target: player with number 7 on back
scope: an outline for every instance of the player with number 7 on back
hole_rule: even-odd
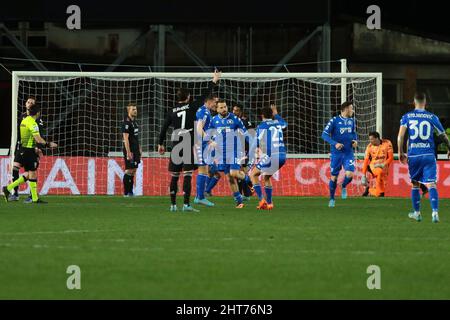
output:
[[[176,105],[168,111],[167,117],[160,131],[158,147],[158,151],[161,155],[165,153],[164,141],[169,127],[173,128],[172,138],[173,144],[169,162],[169,171],[171,176],[170,187],[170,197],[171,201],[170,210],[172,212],[178,211],[176,203],[176,196],[178,189],[178,181],[182,172],[184,177],[183,183],[184,204],[181,211],[199,212],[190,205],[191,184],[193,172],[196,168],[193,149],[194,147],[194,139],[196,119],[196,112],[205,102],[208,96],[211,96],[213,90],[219,81],[222,73],[215,69],[213,76],[212,81],[208,83],[208,87],[203,91],[203,95],[196,99],[192,99],[190,90],[186,88],[180,88],[176,89]]]
[[[448,157],[450,157],[450,142],[438,117],[434,114],[426,110],[426,95],[423,93],[416,93],[414,99],[415,109],[407,113],[401,118],[400,127],[398,135],[398,149],[399,159],[401,163],[408,164],[409,175],[412,183],[411,198],[414,212],[409,214],[409,218],[420,222],[422,218],[420,211],[420,184],[425,184],[429,190],[429,198],[432,210],[432,223],[439,223],[438,206],[439,201],[436,183],[437,181],[437,167],[435,155],[435,146],[433,134],[435,129],[439,137],[441,137],[448,149]],[[403,148],[405,132],[408,132],[409,139],[408,146],[408,153],[406,156]]]

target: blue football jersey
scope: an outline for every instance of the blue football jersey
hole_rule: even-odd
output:
[[[408,156],[435,155],[435,146],[433,134],[435,129],[440,134],[444,133],[444,129],[437,116],[434,114],[426,110],[416,109],[407,113],[401,118],[400,125],[406,127],[409,136],[408,147]]]
[[[197,121],[201,121],[204,123],[203,130],[205,131],[209,129],[211,118],[212,118],[209,109],[204,105],[199,108],[198,109],[196,113],[196,119]]]
[[[355,122],[354,118],[345,118],[339,115],[331,119],[326,126],[322,134],[322,138],[330,144],[332,153],[344,153],[353,154],[352,141],[357,140],[357,136]],[[336,143],[340,143],[344,145],[343,149],[337,150],[335,146]]]
[[[239,143],[239,135],[248,136],[248,131],[241,120],[232,113],[228,113],[228,115],[224,117],[217,115],[213,117],[209,127],[215,131],[215,137],[214,139],[217,145],[215,154],[219,161],[223,161],[225,163],[242,155],[242,144]]]
[[[283,130],[287,127],[287,123],[280,115],[275,115],[274,119],[267,119],[258,125],[256,132],[256,139],[257,147],[261,149],[263,153],[268,155],[269,157],[273,154],[286,153],[286,148],[284,143]]]

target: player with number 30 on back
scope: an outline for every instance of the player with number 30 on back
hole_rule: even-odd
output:
[[[416,93],[414,100],[415,109],[407,113],[401,118],[400,127],[398,135],[398,152],[400,161],[405,164],[408,164],[409,173],[412,184],[411,198],[414,212],[409,214],[409,218],[413,219],[417,221],[421,221],[422,217],[420,213],[420,184],[425,184],[429,190],[429,197],[432,210],[432,222],[436,223],[439,222],[438,210],[437,173],[437,168],[435,154],[435,146],[433,134],[435,129],[447,146],[449,151],[447,156],[450,156],[450,142],[438,117],[425,109],[426,105],[426,96],[422,93]],[[403,149],[404,137],[407,131],[409,136],[408,149],[408,153],[406,156]]]

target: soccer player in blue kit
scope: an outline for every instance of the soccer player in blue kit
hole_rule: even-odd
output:
[[[271,178],[286,162],[286,149],[283,136],[283,130],[287,128],[287,123],[279,114],[275,105],[270,106],[262,109],[262,123],[259,124],[256,130],[256,137],[249,151],[257,150],[260,155],[260,159],[251,172],[251,179],[256,193],[259,199],[258,210],[272,210],[274,206],[272,200],[272,185]],[[263,173],[264,181],[264,188],[266,196],[264,199],[261,187],[259,183],[259,176]]]
[[[335,193],[337,186],[337,179],[340,171],[343,167],[345,171],[345,177],[341,186],[342,188],[341,195],[342,199],[347,199],[347,193],[346,186],[352,181],[355,168],[354,148],[357,148],[357,135],[356,131],[355,120],[352,118],[354,113],[352,102],[347,101],[342,104],[340,110],[340,115],[332,118],[326,126],[322,134],[322,138],[331,145],[331,159],[330,163],[331,173],[331,177],[329,183],[330,198],[329,203],[329,207],[335,207]]]
[[[422,218],[420,211],[420,184],[425,184],[429,190],[429,198],[432,210],[432,223],[439,223],[438,206],[439,201],[436,183],[437,181],[437,168],[435,155],[434,151],[435,147],[433,133],[435,129],[439,137],[441,137],[448,149],[448,157],[450,157],[450,142],[438,117],[425,109],[426,105],[426,95],[423,93],[416,93],[414,99],[415,109],[407,113],[401,118],[398,136],[398,148],[399,160],[404,164],[408,164],[409,173],[412,184],[411,197],[414,212],[409,214],[409,218],[413,219],[420,222]],[[407,131],[409,137],[408,148],[408,152],[406,156],[403,149],[404,137]]]
[[[216,110],[216,106],[218,99],[214,94],[210,94],[205,100],[205,103],[196,111],[196,131],[198,140],[195,145],[196,159],[197,157],[198,174],[196,184],[196,196],[194,200],[194,204],[201,204],[210,207],[214,206],[214,203],[205,198],[205,190],[209,176],[209,167],[212,160],[208,153],[209,145],[207,133],[212,119],[211,112]]]
[[[239,150],[238,135],[241,134],[245,137],[249,137],[248,132],[242,121],[232,113],[228,112],[228,108],[226,102],[220,99],[217,103],[217,115],[213,117],[209,127],[214,131],[213,135],[214,137],[215,157],[218,162],[218,171],[222,171],[228,177],[231,190],[236,204],[236,208],[240,209],[244,207],[243,198],[239,190],[236,179],[244,180],[248,183],[251,179],[241,171],[241,165],[239,157]]]

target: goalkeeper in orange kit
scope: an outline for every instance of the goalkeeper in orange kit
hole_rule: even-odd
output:
[[[363,175],[361,182],[366,188],[363,196],[368,196],[369,194],[376,197],[384,197],[389,167],[393,160],[393,147],[391,141],[385,139],[381,139],[379,132],[371,132],[369,135],[369,140],[370,142],[366,149],[363,167],[362,169]],[[375,188],[370,188],[367,178],[367,171],[376,179]]]

